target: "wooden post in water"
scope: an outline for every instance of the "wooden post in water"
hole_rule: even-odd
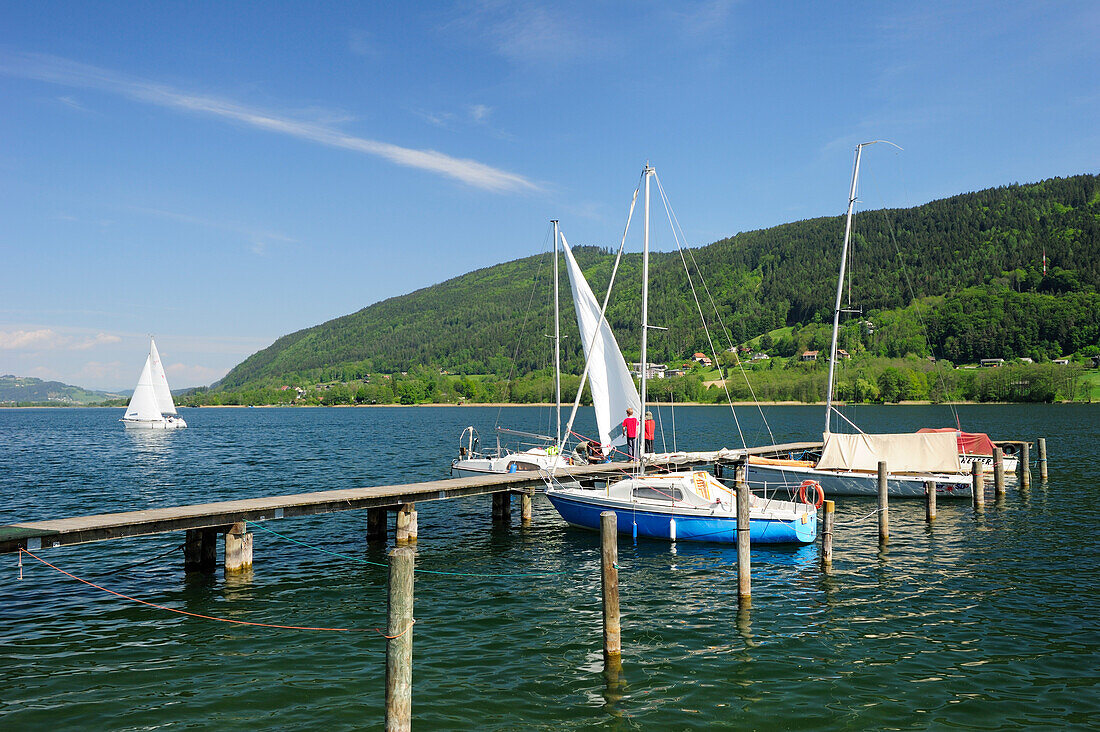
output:
[[[1041,437],[1036,441],[1038,442],[1039,464],[1041,481],[1045,483],[1048,479],[1047,458],[1046,439]]]
[[[492,493],[492,516],[494,525],[510,524],[510,494],[506,492]]]
[[[386,539],[386,535],[388,520],[388,510],[384,508],[369,508],[367,511],[367,527],[366,536],[368,543],[384,543]]]
[[[247,531],[245,522],[238,522],[233,524],[225,534],[224,565],[224,571],[228,573],[244,571],[251,569],[253,561],[253,534]]]
[[[388,595],[388,609],[385,692],[385,727],[388,732],[406,731],[411,730],[412,684],[412,659],[414,587],[414,550],[410,547],[398,547],[390,552]]]
[[[751,492],[746,479],[745,464],[742,460],[735,469],[735,481],[737,497],[737,511],[736,515],[737,537],[738,592],[739,605],[746,608],[751,606],[751,582],[750,537]]]
[[[1020,488],[1030,488],[1031,483],[1030,466],[1030,447],[1029,443],[1025,441],[1022,445],[1020,461]]]
[[[878,494],[879,516],[879,540],[880,544],[886,544],[889,540],[889,518],[888,495],[887,462],[883,461],[878,461]]]
[[[418,537],[417,514],[414,503],[407,503],[401,505],[397,512],[396,541],[398,544],[415,543]]]
[[[835,501],[829,500],[825,500],[823,506],[822,549],[821,558],[822,570],[827,573],[831,570],[833,551],[833,532],[835,521]]]
[[[1005,479],[1003,453],[1002,447],[994,447],[993,459],[994,464],[995,499],[1002,499],[1005,495]]]
[[[521,494],[521,521],[522,525],[527,526],[531,524],[533,519],[533,490],[527,489]]]
[[[934,481],[925,481],[926,501],[926,522],[931,523],[935,522],[937,511],[937,504],[936,485]]]
[[[604,657],[609,666],[621,666],[621,632],[617,554],[617,517],[614,511],[605,511],[600,513],[601,525],[601,548],[604,648]]]
[[[209,574],[214,573],[216,569],[217,549],[217,530],[213,528],[187,529],[184,548],[184,564],[185,572],[195,572]]]
[[[984,478],[983,466],[977,461],[971,463],[972,488],[973,492],[973,505],[976,510],[983,510],[985,503]]]

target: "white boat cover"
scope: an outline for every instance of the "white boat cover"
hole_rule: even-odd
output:
[[[158,350],[155,344],[155,340],[151,339],[150,351],[152,383],[160,413],[166,415],[176,415],[177,413]]]
[[[161,412],[157,402],[152,376],[152,355],[150,354],[146,361],[125,414],[125,419],[145,421],[158,420],[162,418]]]
[[[589,380],[600,439],[605,449],[610,446],[625,445],[626,439],[621,427],[627,407],[633,408],[635,416],[641,417],[638,392],[609,324],[602,316],[602,309],[592,292],[563,235],[562,241],[581,337],[589,367]]]
[[[905,472],[961,473],[962,469],[960,465],[955,433],[855,434],[826,433],[824,437],[823,453],[815,468],[826,470],[848,470],[877,471],[879,461],[885,461],[890,473]]]

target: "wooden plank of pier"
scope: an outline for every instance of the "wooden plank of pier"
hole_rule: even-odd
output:
[[[289,495],[243,499],[202,504],[20,523],[0,527],[0,553],[47,547],[53,547],[203,528],[227,528],[233,524],[373,508],[395,509],[401,505],[505,492],[521,492],[545,485],[544,474],[537,471],[521,471],[515,473],[446,479],[428,482],[323,491]],[[622,475],[632,467],[633,463],[620,462],[558,468],[556,478],[607,479]],[[820,443],[790,443],[749,449],[750,454],[781,454],[820,447]],[[714,462],[688,459],[677,461],[677,468]]]

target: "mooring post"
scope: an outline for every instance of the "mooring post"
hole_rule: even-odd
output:
[[[386,539],[388,512],[387,508],[369,508],[367,511],[367,527],[366,536],[368,543],[384,543]]]
[[[506,524],[510,523],[510,494],[505,492],[492,493],[492,516],[494,525]]]
[[[416,543],[418,534],[417,515],[414,503],[407,503],[401,505],[397,512],[396,531],[396,542],[399,544],[410,543]]]
[[[1025,440],[1022,444],[1020,463],[1020,484],[1021,488],[1030,488],[1031,483],[1030,466],[1030,445]]]
[[[743,607],[751,607],[751,573],[750,550],[750,535],[751,491],[746,480],[745,464],[742,460],[735,469],[735,480],[737,496],[737,510],[736,514],[737,540],[738,596],[739,605]]]
[[[526,489],[521,496],[521,521],[522,525],[526,526],[531,524],[533,519],[533,489]]]
[[[973,505],[976,510],[980,510],[984,509],[985,502],[984,479],[983,465],[979,462],[975,461],[971,463],[972,488],[973,496]]]
[[[410,547],[400,547],[392,550],[390,556],[388,593],[388,612],[386,658],[385,727],[388,732],[405,731],[411,730],[412,686],[412,660],[414,585],[414,550]]]
[[[889,542],[889,518],[887,464],[885,461],[878,461],[878,495],[879,517],[879,542],[882,544]]]
[[[926,503],[926,522],[930,523],[935,522],[937,510],[936,503],[937,499],[936,490],[936,485],[934,481],[925,481]]]
[[[823,505],[824,511],[823,518],[821,562],[823,571],[827,573],[831,570],[833,551],[833,529],[835,521],[835,501],[830,500],[826,500]]]
[[[1048,478],[1046,440],[1043,436],[1037,439],[1038,445],[1040,476],[1041,482],[1047,482]]]
[[[1005,495],[1005,479],[1003,453],[1002,447],[994,447],[993,458],[994,466],[995,499],[1002,499]]]
[[[184,564],[185,572],[195,572],[209,574],[216,572],[217,546],[217,530],[213,528],[187,529],[184,548]]]
[[[617,554],[617,517],[614,511],[605,511],[600,513],[601,525],[601,551],[604,641],[604,655],[606,663],[610,666],[617,666],[621,664],[621,632]]]
[[[224,563],[224,570],[228,573],[245,571],[251,568],[253,563],[253,534],[247,531],[245,522],[238,522],[233,524],[225,534]]]

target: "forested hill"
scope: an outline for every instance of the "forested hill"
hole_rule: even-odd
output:
[[[960,344],[969,326],[959,303],[983,303],[994,319],[1039,318],[1045,322],[1025,324],[1025,335],[999,339],[984,356],[1056,355],[1098,342],[1100,307],[1100,176],[1084,175],[967,193],[912,208],[860,212],[855,217],[852,255],[852,304],[866,313],[907,306],[915,299],[938,296],[950,318],[937,319],[935,308],[928,316],[932,350]],[[329,379],[353,380],[369,373],[392,373],[424,365],[456,373],[509,375],[515,352],[517,374],[546,367],[552,304],[548,253],[482,269],[283,337],[238,365],[216,387],[221,390]],[[740,234],[691,251],[697,266],[734,344],[780,327],[830,320],[844,221],[841,216],[807,220]],[[657,253],[651,259],[650,323],[670,328],[650,338],[650,361],[668,361],[709,349],[678,253]],[[625,256],[608,316],[628,360],[637,360],[641,255]],[[602,296],[614,258],[608,250],[590,246],[574,250],[594,290]],[[575,322],[563,266],[563,333],[575,334]],[[581,371],[577,336],[562,341],[567,370]],[[729,346],[703,293],[699,293],[719,350]],[[1044,251],[1049,267],[1043,275]]]

